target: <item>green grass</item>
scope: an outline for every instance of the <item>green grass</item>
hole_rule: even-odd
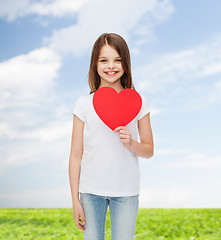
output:
[[[221,209],[139,209],[138,211],[136,230],[134,239],[145,240],[174,240],[221,240]],[[83,239],[83,231],[76,227],[72,215],[72,209],[10,209],[0,209],[0,239],[5,240],[46,240],[50,239],[65,240]],[[106,240],[111,240],[111,232],[110,213],[108,208],[106,226]]]

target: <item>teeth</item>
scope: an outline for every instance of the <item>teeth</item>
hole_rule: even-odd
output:
[[[117,72],[107,72],[107,74],[115,74]]]

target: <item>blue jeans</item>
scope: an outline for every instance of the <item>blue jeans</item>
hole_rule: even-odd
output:
[[[83,208],[86,223],[84,228],[87,229],[83,231],[84,240],[105,240],[105,228],[107,208],[109,205],[111,220],[111,240],[133,240],[134,238],[136,226],[136,222],[139,203],[139,194],[134,196],[122,197],[114,197],[102,196],[86,193],[80,193],[80,202]]]

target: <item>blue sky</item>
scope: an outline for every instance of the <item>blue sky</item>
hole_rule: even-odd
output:
[[[219,146],[221,131],[220,125],[221,79],[221,2],[217,0],[207,1],[172,1],[142,0],[138,1],[66,0],[45,1],[17,0],[0,1],[0,27],[1,31],[0,48],[0,177],[1,186],[0,193],[0,206],[4,208],[43,207],[71,207],[71,197],[68,174],[68,164],[70,149],[74,102],[79,96],[89,94],[89,89],[87,77],[92,46],[97,37],[104,32],[114,32],[123,36],[127,42],[131,52],[133,81],[137,91],[146,97],[151,108],[151,121],[155,146],[155,155],[150,159],[139,158],[141,175],[140,207],[153,208],[205,207],[214,208],[220,207],[221,199],[220,185],[221,155]]]

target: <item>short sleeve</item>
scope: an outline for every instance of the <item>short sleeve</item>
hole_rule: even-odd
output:
[[[86,121],[85,108],[85,106],[83,96],[82,96],[78,98],[74,104],[74,107],[72,113],[73,114],[77,116],[79,118],[84,122]]]
[[[137,116],[138,121],[139,120],[143,117],[150,112],[150,107],[147,101],[146,97],[140,94],[140,95],[142,99],[142,106],[140,111]]]

